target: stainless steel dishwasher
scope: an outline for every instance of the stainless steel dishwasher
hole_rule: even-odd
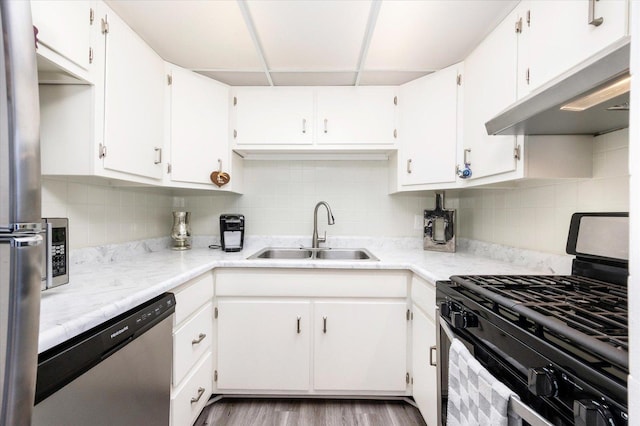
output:
[[[137,425],[168,425],[170,417],[170,397],[172,358],[172,326],[175,307],[175,296],[168,293],[154,299],[39,355],[33,426],[116,425],[120,426]]]

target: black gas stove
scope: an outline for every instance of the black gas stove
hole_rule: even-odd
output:
[[[462,341],[488,370],[519,395],[522,401],[550,423],[556,425],[627,425],[628,325],[627,294],[628,257],[624,254],[628,246],[628,219],[626,213],[578,213],[572,217],[567,252],[575,255],[571,276],[516,275],[451,276],[450,281],[437,282],[437,298],[440,311],[440,324]],[[442,423],[446,417],[448,340],[441,331],[440,348],[441,369]]]

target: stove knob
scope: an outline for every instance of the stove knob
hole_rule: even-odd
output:
[[[472,328],[478,326],[478,320],[476,315],[472,313],[462,310],[464,311],[453,312],[452,319],[452,324],[454,328],[461,329]]]
[[[615,421],[607,406],[592,400],[575,400],[573,404],[574,420],[576,426],[608,426],[615,425]]]
[[[528,376],[528,388],[530,392],[537,396],[550,397],[556,396],[558,391],[558,383],[554,373],[550,368],[543,367],[541,368],[535,368],[529,369]]]
[[[440,309],[441,315],[448,318],[450,317],[451,309],[451,302],[449,301],[445,302],[442,302],[440,305]]]

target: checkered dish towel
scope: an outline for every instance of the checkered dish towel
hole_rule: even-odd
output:
[[[509,398],[518,396],[494,377],[478,362],[460,340],[453,338],[449,354],[447,426],[522,426],[522,420],[518,415],[508,410]]]

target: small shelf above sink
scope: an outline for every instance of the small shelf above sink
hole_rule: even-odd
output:
[[[350,249],[352,248],[321,248],[317,249],[309,248],[287,248],[267,247],[248,257],[249,260],[258,259],[300,260],[334,260],[357,261],[379,261],[379,259],[366,249],[362,248]]]

